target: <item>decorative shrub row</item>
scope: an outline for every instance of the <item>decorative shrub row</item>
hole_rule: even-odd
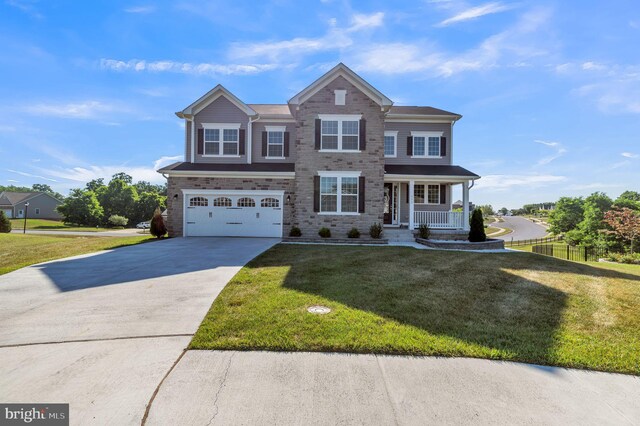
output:
[[[383,231],[382,226],[378,223],[374,223],[369,230],[369,234],[372,238],[377,239],[381,238]],[[322,238],[331,238],[331,231],[328,227],[323,227],[318,231],[318,235]],[[355,227],[348,231],[347,236],[349,238],[359,238],[361,235],[360,231]],[[289,233],[289,237],[301,237],[302,233],[299,227],[293,226]]]

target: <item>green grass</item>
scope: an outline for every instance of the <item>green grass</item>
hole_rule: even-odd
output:
[[[62,221],[45,219],[27,219],[27,224],[26,229],[31,230],[54,230],[75,231],[94,232],[107,231],[111,229],[105,228],[88,227],[68,225],[64,224]],[[11,219],[12,229],[15,230],[22,230],[24,226],[24,219]]]
[[[141,243],[154,240],[149,237],[91,237],[57,236],[26,234],[0,234],[0,275],[4,274],[23,267],[34,264],[66,257]]]
[[[216,299],[190,345],[191,349],[322,351],[423,355],[466,356],[640,374],[640,267],[574,263],[526,253],[491,254],[417,250],[399,247],[337,247],[286,245],[280,244],[252,261],[237,274]],[[326,315],[313,315],[306,311],[311,305],[326,305],[333,311]]]

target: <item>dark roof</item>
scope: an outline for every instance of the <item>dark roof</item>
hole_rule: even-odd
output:
[[[470,171],[459,166],[449,165],[385,165],[385,174],[410,175],[443,176],[467,177],[474,178],[479,178],[480,176]]]
[[[440,109],[435,108],[428,106],[397,106],[393,105],[390,110],[388,114],[398,114],[421,115],[439,115],[460,116],[458,114]]]
[[[30,198],[43,194],[42,192],[14,192],[6,191],[1,193],[0,194],[0,205],[10,205],[14,206]]]
[[[158,172],[179,171],[212,171],[235,171],[258,172],[295,172],[295,167],[294,163],[254,163],[250,164],[242,163],[238,164],[222,163],[200,163],[178,162],[158,170]]]

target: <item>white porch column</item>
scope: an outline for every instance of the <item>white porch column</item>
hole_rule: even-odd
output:
[[[462,201],[463,205],[463,228],[466,232],[470,229],[469,214],[470,216],[469,207],[469,182],[462,182],[463,195]]]
[[[415,229],[414,216],[414,189],[415,181],[410,179],[409,184],[409,229],[411,230]]]

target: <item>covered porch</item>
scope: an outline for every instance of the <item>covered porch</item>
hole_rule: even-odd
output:
[[[384,225],[388,227],[407,227],[411,230],[419,229],[420,225],[425,224],[432,230],[446,230],[469,231],[469,192],[478,176],[458,166],[386,166],[384,190]],[[453,190],[457,185],[461,185],[463,211],[452,211],[453,195]],[[439,174],[405,174],[389,173],[389,167],[405,171],[413,170],[439,172]],[[444,175],[440,173],[455,171],[456,175]]]

